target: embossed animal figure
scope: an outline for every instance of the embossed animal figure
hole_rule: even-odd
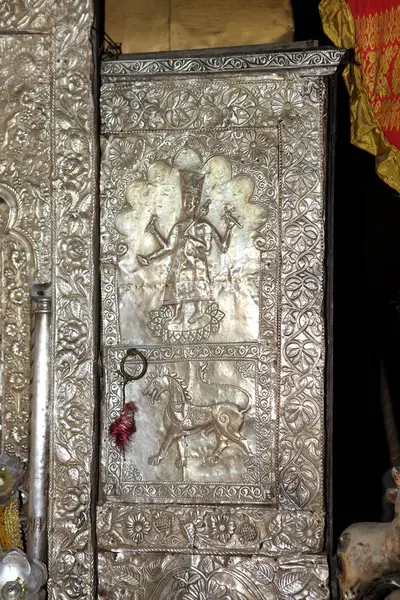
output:
[[[214,431],[217,438],[217,445],[211,455],[206,458],[206,463],[212,465],[218,463],[224,450],[232,443],[240,447],[247,455],[251,454],[247,441],[241,433],[243,428],[246,413],[250,408],[250,396],[247,391],[235,386],[229,386],[228,392],[222,388],[218,390],[216,384],[208,384],[210,389],[207,396],[204,391],[204,378],[201,394],[201,404],[196,404],[192,398],[184,381],[176,374],[165,369],[148,375],[149,384],[144,393],[149,396],[149,403],[154,404],[162,399],[168,402],[163,417],[165,436],[157,454],[149,458],[148,462],[152,465],[159,465],[165,458],[169,450],[173,444],[177,444],[180,458],[174,463],[178,468],[186,466],[185,449],[185,437],[199,433],[207,435]]]

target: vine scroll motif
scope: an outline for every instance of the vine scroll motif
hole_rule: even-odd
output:
[[[95,235],[96,160],[95,117],[93,94],[93,67],[91,37],[93,6],[90,0],[63,0],[52,4],[51,11],[53,54],[53,102],[52,106],[53,160],[53,257],[53,374],[53,407],[51,439],[50,494],[52,501],[49,518],[49,596],[55,599],[92,599],[94,595],[94,573],[91,505],[94,486],[91,475],[93,467],[95,395],[96,319],[94,312],[94,273],[93,250]]]
[[[122,600],[133,595],[136,600],[202,600],[206,598],[214,600],[262,600],[266,598],[273,600],[302,600],[306,598],[317,600],[325,600],[329,597],[328,584],[328,570],[323,559],[318,557],[288,558],[280,558],[274,561],[267,558],[260,558],[204,556],[178,556],[153,554],[143,555],[126,554],[116,558],[109,552],[100,554],[100,571],[99,592],[102,598],[109,600]]]

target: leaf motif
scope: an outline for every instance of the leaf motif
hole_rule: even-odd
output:
[[[69,304],[70,308],[72,314],[75,318],[80,320],[82,317],[82,309],[81,302],[75,299],[76,300],[71,300],[70,305]]]
[[[214,563],[211,557],[207,556],[200,561],[199,565],[199,569],[207,575],[211,574],[214,570]]]
[[[58,444],[55,449],[57,460],[63,463],[68,463],[71,459],[71,455],[65,447]]]
[[[320,455],[319,444],[318,440],[315,438],[308,438],[305,442],[305,446],[308,450],[310,454],[314,459],[318,459]]]
[[[74,373],[75,377],[78,379],[84,379],[87,375],[89,371],[89,361],[85,361],[85,362],[80,363]]]
[[[306,569],[297,569],[299,570],[292,571],[285,573],[279,577],[278,582],[278,586],[280,590],[286,594],[292,595],[300,592],[305,586],[307,582],[308,578],[308,573]]]
[[[135,568],[129,565],[120,565],[116,563],[113,567],[113,575],[120,587],[125,588],[129,587],[134,589],[140,587],[140,574],[138,574]]]
[[[274,570],[271,565],[265,563],[258,560],[249,560],[241,562],[236,566],[247,573],[246,574],[259,583],[265,585],[269,585],[274,579]]]
[[[62,294],[69,295],[73,292],[73,289],[71,285],[64,279],[60,277],[59,276],[58,282],[58,286]]]
[[[163,559],[156,559],[146,563],[143,569],[143,573],[145,577],[148,581],[155,581],[159,578],[163,571],[162,566]]]

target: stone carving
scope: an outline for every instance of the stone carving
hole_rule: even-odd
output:
[[[176,373],[172,373],[166,369],[157,373],[152,373],[149,377],[149,384],[144,393],[149,396],[148,401],[152,404],[157,403],[162,395],[168,395],[168,403],[164,410],[163,420],[165,433],[161,446],[157,454],[149,458],[149,464],[158,465],[165,457],[171,445],[176,443],[179,451],[179,456],[175,464],[179,468],[187,466],[186,449],[186,437],[201,432],[204,437],[212,433],[216,436],[217,443],[210,455],[205,458],[205,464],[213,465],[220,461],[223,453],[232,443],[237,444],[247,455],[251,454],[246,438],[241,434],[245,417],[251,406],[251,395],[245,390],[233,385],[228,386],[220,383],[213,384],[205,380],[206,364],[201,370],[198,381],[203,383],[200,388],[199,398],[192,398],[187,385]]]
[[[357,523],[350,526],[343,532],[339,540],[338,548],[339,584],[343,600],[352,600],[356,598],[379,597],[379,584],[374,591],[374,585],[381,580],[383,594],[390,575],[395,575],[400,565],[399,521],[400,517],[400,468],[396,467],[391,470],[396,487],[387,489],[387,499],[395,505],[395,515],[393,521],[389,523]],[[371,592],[375,591],[376,595]]]

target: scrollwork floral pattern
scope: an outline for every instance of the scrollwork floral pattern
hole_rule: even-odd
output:
[[[49,519],[49,597],[59,599],[94,598],[94,573],[91,517],[93,441],[92,437],[95,406],[95,362],[96,318],[94,314],[94,278],[93,241],[95,234],[94,214],[96,186],[95,173],[96,156],[92,49],[90,39],[93,15],[91,0],[63,0],[52,5],[53,77],[52,133],[54,137],[52,185],[53,191],[54,252],[52,277],[54,289],[53,306],[53,395],[54,400],[51,436],[50,495],[52,501]]]
[[[227,553],[248,552],[261,554],[298,553],[316,553],[321,550],[323,539],[323,518],[316,513],[293,511],[282,512],[267,508],[243,507],[203,507],[195,508],[188,506],[182,507],[162,505],[153,508],[143,505],[137,507],[127,506],[117,506],[107,503],[97,509],[99,544],[103,549],[114,550],[132,547],[133,540],[135,549],[144,551],[150,549],[200,552],[213,550]]]
[[[311,597],[315,600],[327,600],[329,594],[327,582],[328,578],[328,570],[323,558],[313,557],[300,559],[280,558],[274,561],[265,557],[261,558],[207,556],[178,556],[153,554],[132,556],[126,555],[116,561],[111,553],[103,553],[100,558],[101,577],[98,588],[102,599],[124,600],[129,597],[138,600],[156,599],[165,600],[241,600],[260,600],[266,598],[273,600],[300,600]]]

